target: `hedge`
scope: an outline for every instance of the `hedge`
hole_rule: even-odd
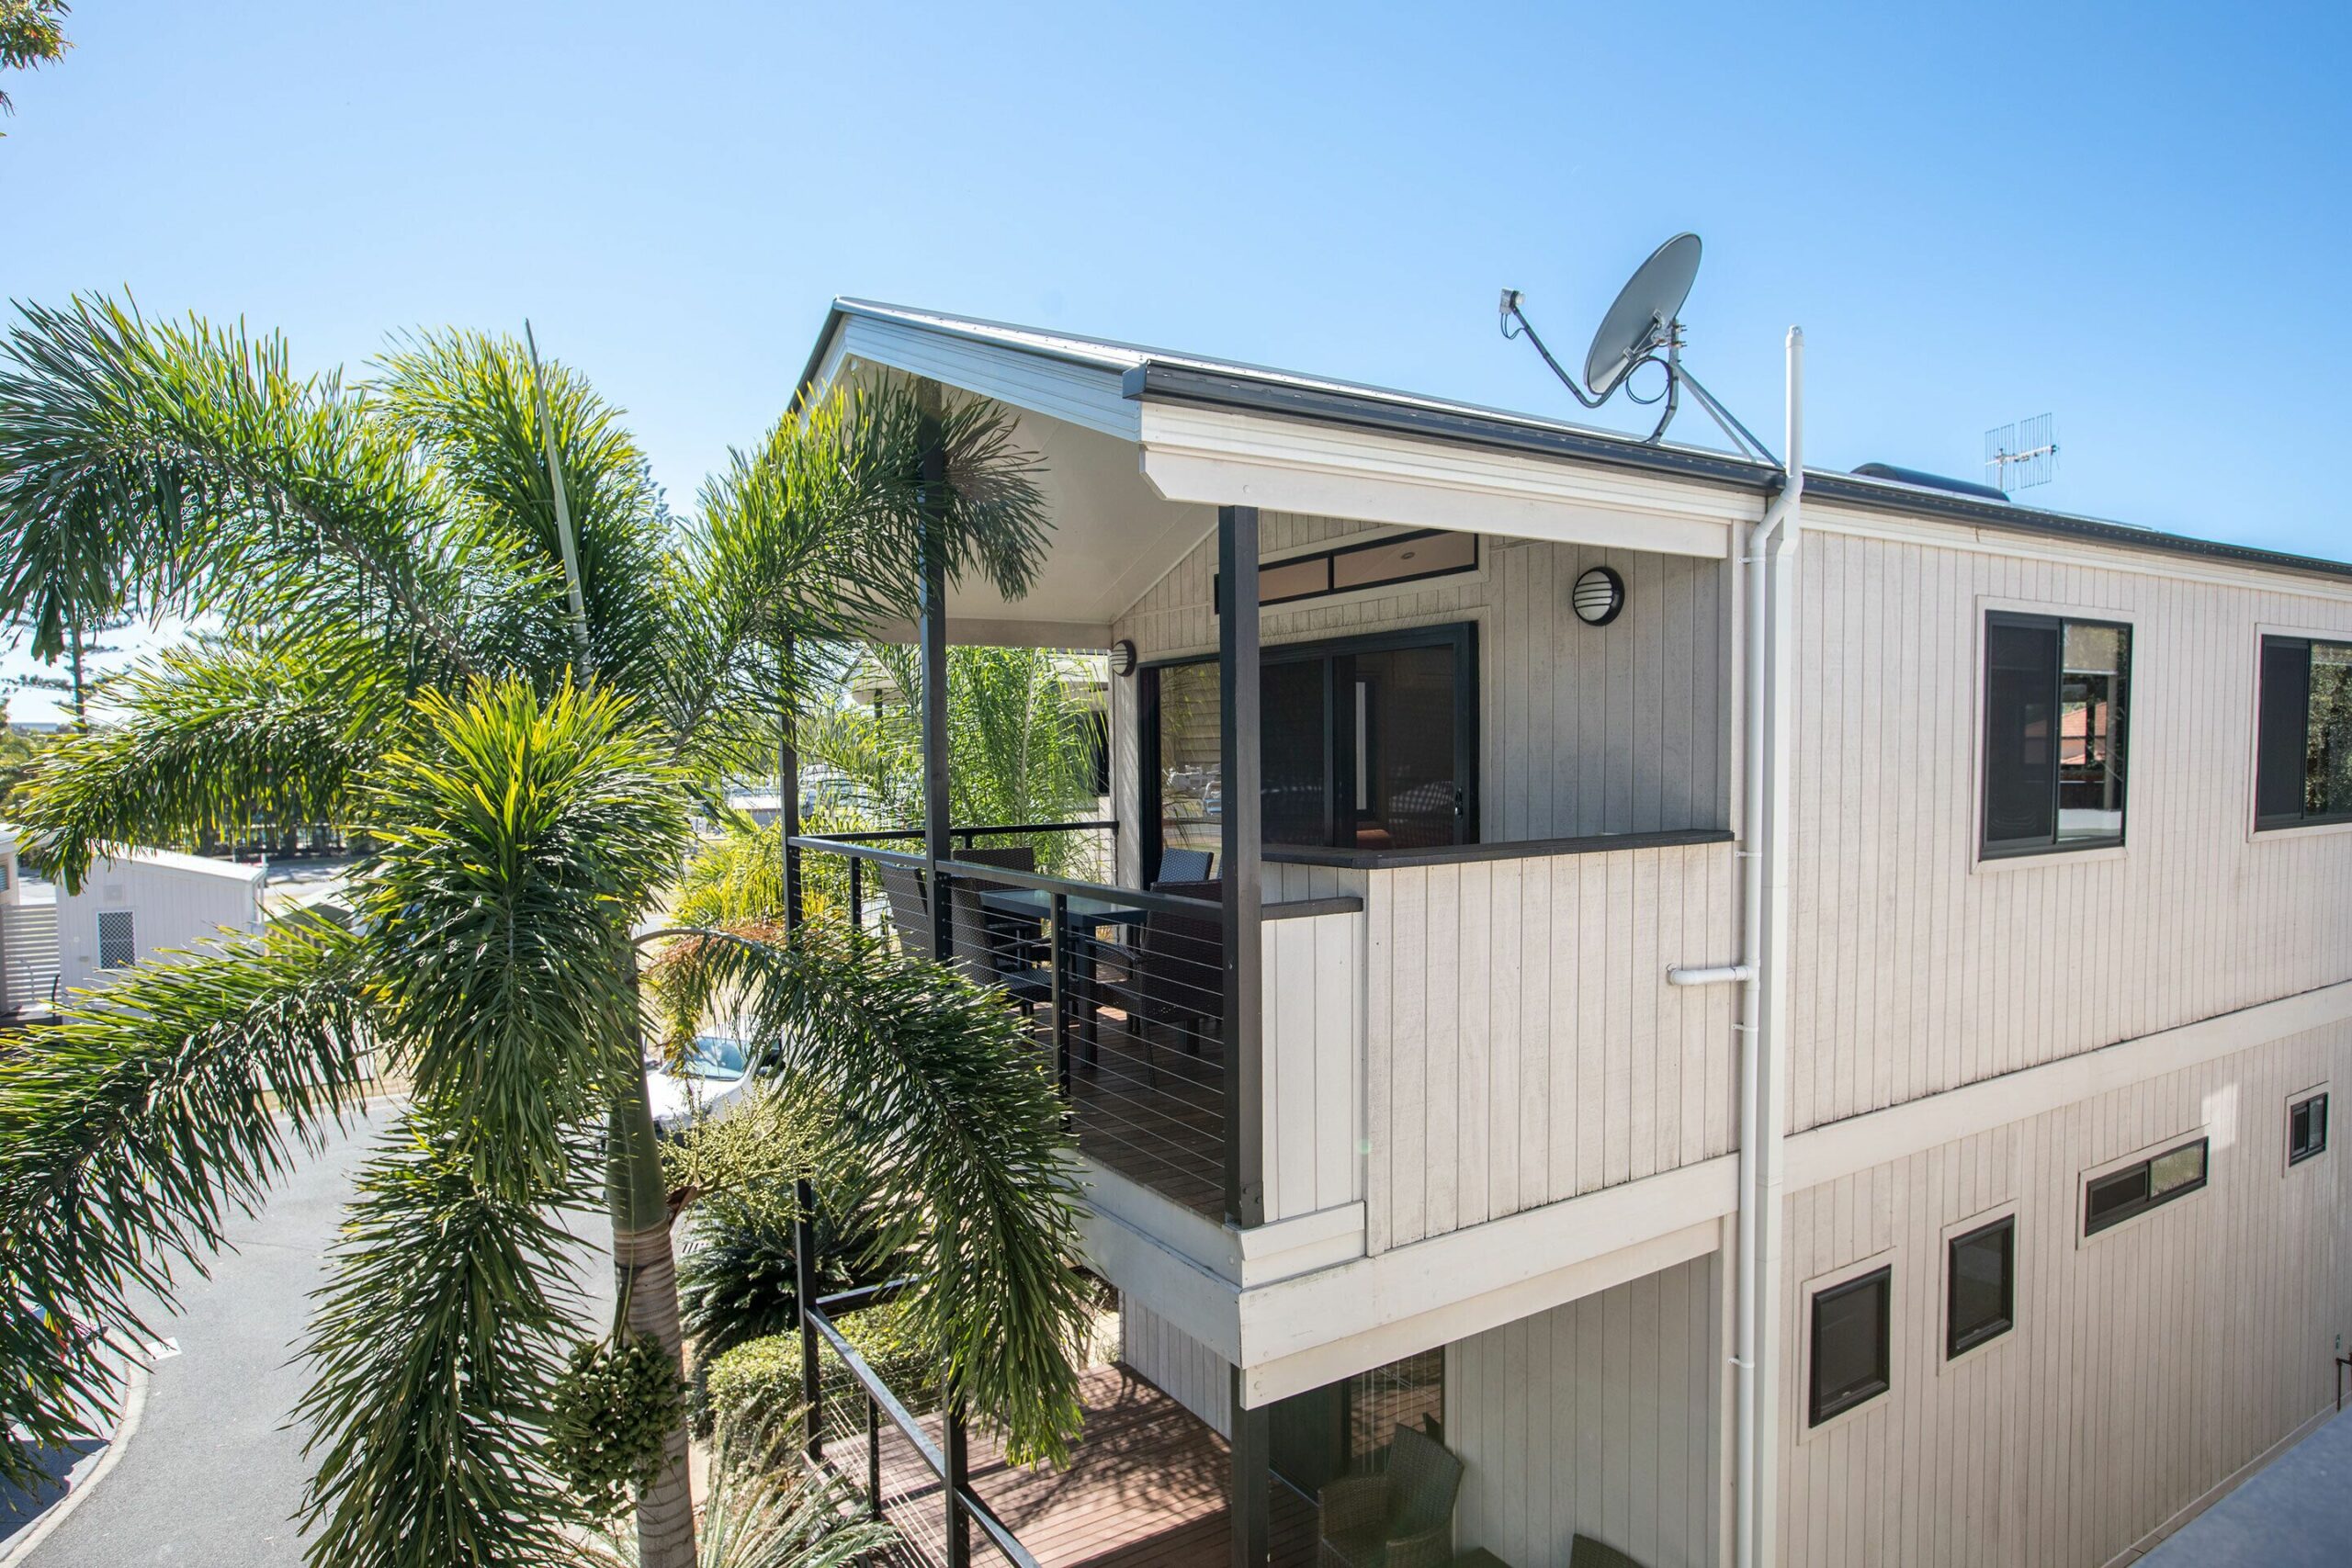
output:
[[[707,1406],[718,1431],[736,1441],[775,1429],[777,1423],[793,1418],[801,1404],[799,1337],[797,1332],[752,1339],[726,1351],[707,1364]],[[935,1410],[939,1404],[940,1359],[914,1339],[904,1307],[890,1303],[849,1313],[834,1321],[841,1333],[910,1411],[919,1416]],[[840,1386],[841,1373],[837,1367],[827,1386]]]

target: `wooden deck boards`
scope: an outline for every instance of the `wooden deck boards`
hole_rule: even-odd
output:
[[[1069,1469],[1017,1469],[1006,1463],[994,1441],[976,1431],[969,1443],[973,1488],[1045,1568],[1222,1568],[1229,1561],[1228,1450],[1224,1440],[1170,1397],[1122,1367],[1100,1367],[1086,1372],[1080,1388],[1086,1425]],[[939,1484],[909,1444],[891,1435],[883,1443],[882,1483],[888,1515],[907,1538],[895,1558],[903,1564],[936,1563],[944,1515]],[[1313,1506],[1276,1481],[1271,1487],[1272,1562],[1288,1568],[1312,1563],[1317,1536]],[[828,1444],[827,1461],[862,1493],[867,1470],[863,1437]],[[978,1529],[974,1531],[976,1563],[1002,1561]],[[922,1423],[936,1441],[936,1416]]]

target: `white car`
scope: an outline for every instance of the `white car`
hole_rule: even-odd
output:
[[[674,1133],[698,1116],[718,1114],[742,1093],[746,1083],[746,1052],[742,1043],[728,1035],[706,1034],[696,1036],[683,1073],[672,1073],[657,1057],[647,1060],[648,1094],[657,1131]]]

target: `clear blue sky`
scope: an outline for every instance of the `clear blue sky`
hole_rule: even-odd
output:
[[[1576,412],[1526,349],[1495,333],[1498,287],[1521,287],[1539,326],[1576,354],[1624,273],[1668,232],[1702,231],[1708,256],[1688,310],[1693,365],[1747,422],[1777,440],[1781,329],[1808,330],[1810,458],[1838,468],[1878,458],[1974,477],[1986,427],[2054,409],[2064,466],[2036,503],[2293,550],[2352,556],[2334,458],[2351,412],[2352,309],[2341,281],[2352,245],[2352,28],[2342,7],[1973,6],[1931,21],[1909,6],[1306,7],[970,6],[258,1],[235,6],[81,0],[65,62],[6,83],[18,108],[0,145],[0,291],[24,299],[129,286],[150,311],[193,310],[286,330],[302,363],[360,365],[393,329],[440,322],[513,330],[523,319],[624,406],[675,502],[782,410],[831,295],[851,293],[1185,348],[1536,411]]]

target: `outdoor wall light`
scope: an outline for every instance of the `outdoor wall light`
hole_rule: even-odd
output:
[[[1131,676],[1137,667],[1137,652],[1136,645],[1132,640],[1121,639],[1113,643],[1109,650],[1109,665],[1114,674],[1122,677]]]
[[[1624,605],[1624,589],[1623,578],[1609,567],[1595,567],[1586,570],[1576,580],[1571,597],[1572,607],[1578,619],[1588,625],[1597,626],[1607,626],[1619,616]]]

